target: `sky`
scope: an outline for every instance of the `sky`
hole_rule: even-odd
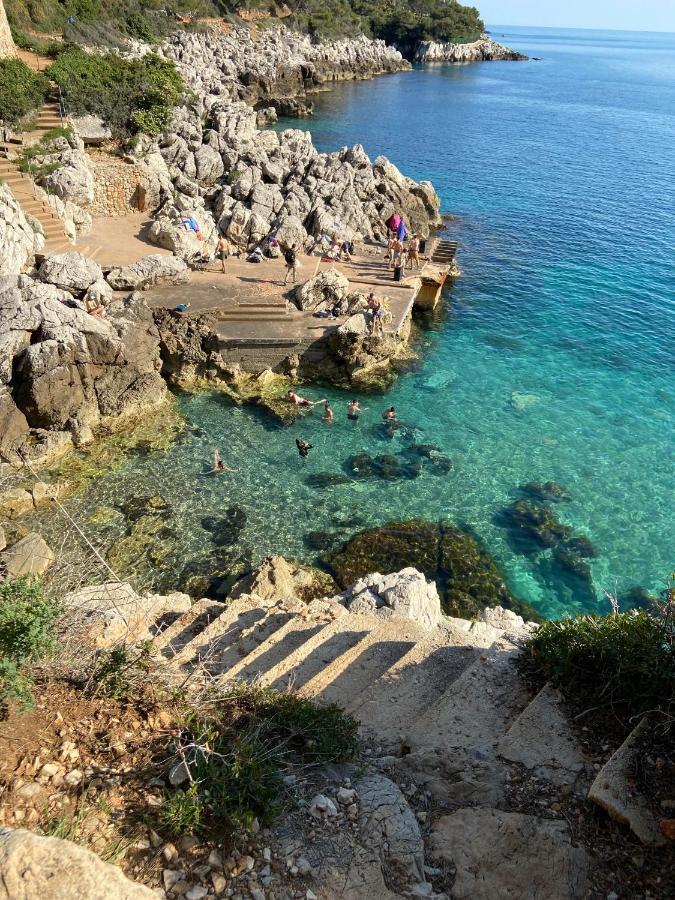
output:
[[[558,27],[675,32],[675,0],[462,0],[478,7],[484,21],[489,25],[524,25]]]

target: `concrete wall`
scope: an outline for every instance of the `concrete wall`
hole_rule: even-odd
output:
[[[0,0],[0,59],[16,56],[16,49],[11,34],[4,7],[3,0]]]

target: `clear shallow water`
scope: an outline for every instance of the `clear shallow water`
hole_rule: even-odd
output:
[[[542,62],[479,64],[465,67],[433,66],[364,83],[343,84],[316,98],[316,118],[305,125],[322,151],[361,142],[372,156],[385,153],[408,175],[433,180],[447,212],[459,217],[446,229],[461,245],[459,260],[464,274],[446,298],[445,310],[424,335],[423,361],[417,370],[402,377],[386,398],[363,397],[369,411],[357,428],[345,420],[346,395],[317,388],[306,393],[333,398],[337,422],[327,427],[317,414],[290,430],[272,430],[258,415],[210,394],[180,399],[182,410],[198,431],[163,457],[130,460],[122,470],[97,482],[85,500],[72,501],[73,508],[134,493],[162,493],[171,500],[180,542],[171,565],[211,554],[209,539],[198,520],[235,504],[244,507],[249,518],[240,543],[255,559],[272,552],[313,560],[303,537],[312,530],[335,530],[355,516],[370,525],[405,516],[447,517],[472,528],[502,565],[511,589],[550,617],[582,609],[606,609],[602,588],[659,590],[673,565],[673,451],[675,300],[675,35],[495,29],[495,36]],[[556,575],[545,552],[527,557],[516,553],[494,517],[525,481],[553,479],[568,487],[574,499],[555,508],[561,520],[591,537],[600,554],[591,567],[598,601]],[[374,433],[382,408],[391,404],[455,461],[449,476],[426,474],[414,481],[360,481],[321,491],[306,484],[311,473],[338,471],[352,452],[396,453],[404,447],[398,437],[391,444]],[[216,444],[239,474],[204,478],[198,475]],[[301,466],[293,443],[300,434],[315,445],[307,464]],[[514,394],[532,395],[525,409],[514,408]]]

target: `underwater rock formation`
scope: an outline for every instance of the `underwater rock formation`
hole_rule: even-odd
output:
[[[503,576],[493,559],[479,544],[472,535],[449,523],[434,523],[419,519],[392,523],[358,532],[341,550],[323,555],[322,561],[341,587],[345,588],[372,572],[388,574],[411,566],[437,582],[445,613],[468,618],[479,614],[485,607],[501,606],[513,610],[531,621],[541,619],[529,605],[512,596],[505,585]]]

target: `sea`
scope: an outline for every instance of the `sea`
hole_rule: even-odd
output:
[[[254,563],[272,552],[307,562],[317,561],[316,532],[338,544],[359,528],[414,517],[449,520],[469,529],[496,559],[511,590],[548,618],[609,610],[606,590],[631,605],[634,586],[658,594],[674,567],[675,259],[675,34],[495,27],[493,37],[530,56],[529,62],[493,62],[458,66],[434,64],[364,82],[341,83],[316,96],[314,118],[281,122],[279,126],[309,129],[320,151],[361,143],[372,158],[382,153],[413,179],[431,179],[442,199],[446,237],[457,241],[461,277],[445,290],[441,310],[418,323],[417,348],[421,357],[384,396],[355,394],[314,386],[302,390],[314,399],[330,398],[336,422],[326,426],[318,411],[292,428],[278,428],[251,408],[236,406],[219,394],[202,393],[177,398],[191,431],[165,454],[130,457],[122,467],[92,483],[85,496],[67,502],[71,514],[83,521],[89,509],[133,495],[161,494],[169,500],[177,545],[164,566],[209,559],[210,538],[201,521],[237,506],[247,514],[239,545]],[[560,483],[571,499],[550,506],[558,520],[591,539],[598,555],[589,561],[590,579],[569,578],[553,561],[549,548],[523,548],[504,524],[503,513],[532,481]],[[447,473],[427,467],[417,480],[356,479],[322,489],[311,476],[342,473],[352,453],[405,455],[405,437],[382,434],[381,411],[391,404],[421,442],[436,445],[453,463]],[[205,479],[201,474],[216,445],[235,472]],[[356,426],[346,418],[347,401],[355,395],[367,410]],[[310,441],[314,448],[304,464],[295,450],[296,436]],[[88,533],[105,548],[105,536],[92,523]]]

